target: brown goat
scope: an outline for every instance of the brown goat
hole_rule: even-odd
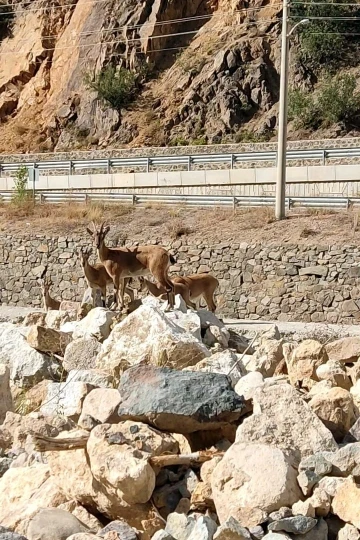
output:
[[[52,298],[50,295],[51,280],[46,276],[47,268],[46,266],[42,274],[40,280],[40,284],[42,292],[43,306],[45,311],[54,310],[59,310],[61,302]]]
[[[93,222],[93,231],[87,227],[87,231],[93,239],[94,244],[98,251],[99,257],[107,272],[113,281],[115,290],[115,297],[117,305],[122,308],[124,303],[125,279],[127,278],[143,276],[151,274],[165,290],[168,300],[170,306],[173,307],[174,303],[173,291],[174,287],[168,276],[169,265],[175,262],[171,255],[162,247],[151,245],[139,246],[128,248],[124,247],[110,248],[105,245],[105,238],[111,227],[105,226],[103,222],[98,230]]]
[[[96,296],[95,291],[99,289],[101,292],[101,298],[104,307],[106,304],[106,297],[107,285],[113,284],[113,281],[102,263],[97,263],[93,265],[90,265],[89,260],[91,249],[87,249],[85,250],[80,250],[80,258],[82,267],[84,271],[85,278],[89,288],[91,288],[92,292],[93,303],[95,303]],[[132,290],[126,286],[130,279],[125,279],[125,291],[129,296],[132,302],[134,299],[134,294]]]
[[[174,293],[181,295],[187,305],[196,310],[196,302],[202,297],[204,298],[208,307],[209,311],[215,312],[216,308],[216,305],[214,301],[214,293],[219,284],[218,280],[210,274],[202,273],[183,277],[181,276],[175,276],[170,279],[174,285]],[[163,296],[166,292],[163,287],[157,285],[146,279],[141,278],[147,287],[150,293],[156,297]]]

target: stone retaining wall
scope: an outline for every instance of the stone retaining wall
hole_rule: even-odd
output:
[[[273,151],[277,149],[277,142],[264,142],[262,143],[239,143],[215,145],[187,146],[151,147],[127,148],[118,148],[96,149],[84,151],[76,150],[65,152],[33,153],[34,154],[0,154],[0,161],[5,163],[14,162],[26,162],[60,160],[91,159],[106,159],[112,157],[147,157],[158,156],[221,153],[233,153],[250,152]],[[350,138],[324,139],[296,141],[288,141],[287,146],[289,150],[301,149],[344,148],[354,148],[360,146],[360,137],[352,137]]]
[[[210,245],[192,240],[190,245],[186,239],[174,241],[169,247],[178,259],[173,271],[186,274],[195,272],[210,271],[220,280],[220,286],[217,299],[219,311],[223,316],[255,319],[275,319],[286,321],[294,320],[336,323],[357,323],[360,319],[360,249],[354,246],[301,246],[295,245],[273,246],[224,243],[219,245]],[[41,300],[38,278],[46,264],[49,268],[48,272],[53,282],[52,295],[58,299],[80,300],[85,287],[81,266],[74,252],[75,247],[89,245],[88,238],[76,236],[70,237],[31,236],[17,237],[3,234],[0,238],[0,303],[12,305],[40,306]]]

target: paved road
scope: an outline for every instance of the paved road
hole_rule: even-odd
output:
[[[355,336],[360,336],[360,325],[341,325],[318,323],[288,322],[268,321],[254,321],[239,319],[225,319],[224,322],[228,327],[239,333],[252,337],[256,333],[260,334],[276,324],[281,334],[285,337],[293,339],[297,341],[309,338],[316,338],[323,342],[329,339],[335,339],[340,337]],[[35,311],[41,311],[41,309],[26,307],[8,306],[0,305],[0,321],[9,320],[22,316]]]
[[[290,337],[296,340],[311,338],[317,338],[323,341],[332,338],[354,336],[360,336],[360,325],[343,325],[319,323],[290,322],[268,321],[255,321],[239,319],[225,319],[224,322],[227,326],[242,334],[245,334],[250,336],[256,333],[262,333],[276,324],[281,334],[285,337]]]
[[[22,307],[12,306],[0,305],[0,322],[5,320],[9,320],[14,319],[18,317],[23,317],[27,315],[29,313],[31,313],[35,311],[41,311],[43,310],[31,307]]]

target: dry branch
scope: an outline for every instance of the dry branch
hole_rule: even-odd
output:
[[[201,451],[188,454],[167,454],[159,456],[155,456],[149,459],[150,464],[155,468],[161,468],[176,465],[183,465],[200,464],[210,460],[214,457],[221,456],[225,453],[213,450],[208,451]],[[48,437],[35,433],[31,433],[32,439],[36,450],[40,452],[55,451],[62,451],[85,448],[90,434],[85,434],[75,438],[60,438]]]
[[[73,450],[74,449],[85,448],[90,434],[85,434],[79,437],[73,438],[58,438],[42,436],[41,434],[31,433],[32,439],[36,450],[40,452],[55,451]]]
[[[151,465],[157,468],[161,468],[176,465],[188,465],[196,463],[200,464],[210,460],[214,457],[218,456],[222,456],[225,454],[223,452],[213,451],[201,451],[188,454],[170,454],[152,457],[149,461]]]

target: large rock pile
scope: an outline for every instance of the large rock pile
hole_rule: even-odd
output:
[[[350,338],[324,344],[310,339],[300,343],[285,343],[276,329],[261,336],[252,348],[244,337],[231,337],[221,321],[211,314],[187,310],[180,302],[176,311],[166,314],[161,303],[149,298],[142,306],[119,322],[111,311],[95,307],[81,322],[54,312],[50,317],[28,317],[28,325],[0,324],[0,540],[283,540],[360,540],[360,341]]]

